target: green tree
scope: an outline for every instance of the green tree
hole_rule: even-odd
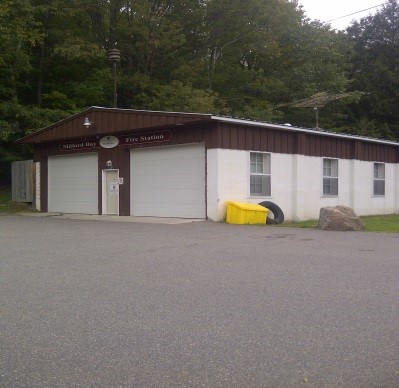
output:
[[[315,116],[312,108],[293,108],[290,104],[320,93],[340,94],[353,90],[364,91],[358,105],[349,99],[335,100],[320,110],[320,127],[392,137],[398,126],[398,0],[389,0],[380,13],[354,24],[346,34],[307,19],[297,1],[281,0],[85,0],[3,0],[0,5],[0,140],[9,150],[12,140],[91,105],[111,106],[113,98],[111,65],[106,52],[115,47],[121,51],[121,61],[118,70],[118,103],[120,107],[145,109],[212,112],[253,119],[286,122],[301,126],[315,126]],[[356,55],[351,65],[353,46]]]
[[[35,20],[32,13],[33,10],[29,0],[3,0],[0,5],[0,101],[17,100],[19,93],[24,87],[24,81],[26,76],[32,70],[31,61],[31,53],[32,49],[42,38],[38,30],[38,24]]]
[[[347,33],[354,45],[355,55],[353,63],[353,76],[352,88],[364,92],[359,104],[352,107],[354,115],[352,119],[356,127],[367,122],[372,135],[380,137],[387,137],[399,139],[399,5],[397,0],[388,0],[379,12],[354,23],[347,29]],[[378,125],[381,130],[377,130]]]
[[[20,111],[23,107],[19,102],[19,97],[27,90],[26,79],[32,70],[31,61],[31,55],[33,47],[41,40],[41,36],[38,30],[38,25],[33,16],[31,4],[28,0],[3,0],[0,4],[0,163],[3,164],[19,158],[19,154],[24,153],[25,150],[18,149],[11,142],[23,133],[20,122]],[[5,179],[1,175],[0,180]]]
[[[70,96],[74,82],[80,82],[92,74],[93,70],[106,63],[105,51],[98,42],[94,40],[89,27],[89,17],[82,11],[80,2],[76,0],[32,0],[34,7],[34,16],[40,27],[40,31],[43,38],[40,45],[36,47],[32,59],[34,70],[31,75],[31,81],[35,95],[28,96],[29,101],[34,101],[37,105],[51,108],[53,101],[50,97],[54,94],[61,93],[66,96],[65,109],[78,108]],[[44,93],[48,97],[43,99]]]
[[[170,84],[166,85],[156,85],[148,94],[142,93],[140,96],[144,109],[157,110],[178,111],[183,112],[218,113],[217,100],[217,95],[213,92],[205,90],[196,89],[189,85],[185,85],[178,81],[174,81]]]

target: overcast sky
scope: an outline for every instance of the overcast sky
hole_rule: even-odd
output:
[[[379,5],[385,2],[384,0],[298,0],[302,4],[307,16],[311,19],[318,19],[321,21],[327,21],[375,6]],[[338,29],[345,29],[351,22],[354,19],[358,20],[363,17],[376,13],[380,8],[374,8],[363,12],[337,20],[330,23],[333,28]]]

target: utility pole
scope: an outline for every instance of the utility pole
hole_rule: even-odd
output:
[[[112,63],[113,71],[113,104],[114,108],[117,108],[117,102],[118,98],[117,91],[117,66],[120,61],[120,50],[119,50],[115,48],[110,50],[109,49],[109,53],[108,57],[111,63]]]
[[[314,109],[316,117],[316,125],[315,129],[320,129],[319,126],[319,116],[318,105],[316,104],[313,109]]]

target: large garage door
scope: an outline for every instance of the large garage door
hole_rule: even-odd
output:
[[[181,146],[160,147],[148,149],[136,149],[131,151],[131,214],[137,216],[176,217],[185,218],[206,218],[205,203],[205,150],[203,145],[185,145]]]
[[[98,155],[92,153],[88,154],[63,156],[48,157],[48,212],[54,212],[75,213],[98,214]]]

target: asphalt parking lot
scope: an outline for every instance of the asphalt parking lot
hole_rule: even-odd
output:
[[[126,387],[271,387],[275,386],[382,387],[399,387],[399,235],[356,232],[334,232],[261,226],[240,226],[209,222],[196,222],[176,225],[76,220],[47,217],[42,218],[2,215],[0,219],[0,387]]]

